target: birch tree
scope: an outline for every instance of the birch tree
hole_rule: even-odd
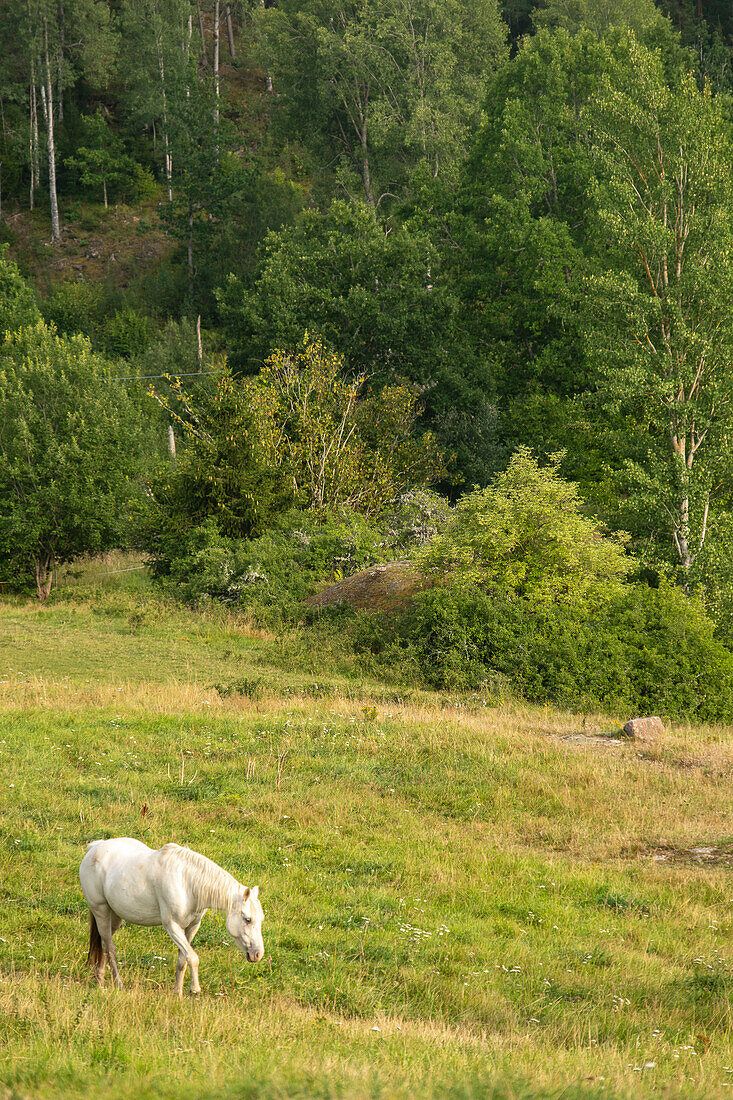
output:
[[[140,123],[150,128],[155,136],[160,129],[163,148],[163,170],[169,202],[173,196],[173,162],[178,117],[185,103],[186,90],[190,82],[190,6],[188,0],[125,0],[120,8],[121,44],[121,63],[126,78],[122,100],[128,112]]]
[[[488,75],[505,56],[505,32],[495,0],[380,0],[352,0],[344,5],[314,0],[282,0],[275,9],[260,8],[256,20],[262,44],[263,62],[280,96],[278,114],[290,135],[306,135],[319,154],[335,158],[341,182],[348,192],[357,187],[372,208],[403,188],[417,166],[428,166],[433,176],[462,157],[469,132],[479,122]]]
[[[626,473],[636,479],[636,492],[649,500],[650,513],[657,511],[686,584],[707,537],[711,507],[733,487],[729,445],[733,424],[733,201],[730,189],[733,149],[723,104],[688,75],[676,89],[666,84],[659,57],[629,39],[632,80],[622,86],[607,84],[603,94],[588,109],[596,146],[598,175],[593,191],[597,251],[602,269],[587,282],[586,341],[599,366],[599,393],[610,408],[633,414],[647,432],[647,460],[626,462]]]

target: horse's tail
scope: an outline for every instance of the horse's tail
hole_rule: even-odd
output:
[[[90,925],[89,948],[87,959],[87,963],[98,969],[101,964],[104,956],[104,952],[101,938],[94,914],[90,910]]]

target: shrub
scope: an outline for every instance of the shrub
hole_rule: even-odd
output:
[[[698,601],[688,599],[680,590],[664,586],[657,590],[629,584],[618,595],[599,605],[539,605],[533,601],[490,596],[477,587],[432,589],[419,595],[410,609],[397,618],[360,618],[355,631],[356,646],[373,651],[384,666],[414,670],[424,682],[437,689],[507,691],[530,701],[580,709],[600,708],[618,712],[661,713],[672,717],[716,721],[733,719],[733,654],[715,637],[713,624]]]
[[[5,258],[6,246],[0,246],[0,340],[6,332],[13,331],[35,324],[40,318],[35,293],[22,277],[15,263]]]
[[[157,328],[152,320],[130,308],[117,311],[101,325],[99,343],[102,351],[112,357],[130,359],[144,353],[155,337]]]
[[[41,304],[41,311],[45,321],[53,323],[61,336],[72,336],[78,334],[83,334],[93,341],[108,309],[108,294],[103,286],[84,280],[64,282],[57,286]]]
[[[519,448],[506,468],[485,489],[478,489],[462,498],[451,512],[443,530],[414,557],[419,569],[454,586],[473,585],[493,594],[524,598],[543,603],[568,602],[611,595],[634,562],[624,552],[625,535],[605,533],[598,521],[583,514],[576,486],[558,475],[562,455],[553,456],[548,465],[541,468],[527,448]]]
[[[257,618],[271,622],[299,616],[303,599],[323,580],[334,580],[382,559],[382,534],[359,514],[346,510],[330,513],[318,522],[311,513],[294,510],[284,514],[260,537],[248,540],[227,538],[221,534],[213,517],[181,534],[177,533],[162,546],[153,567],[154,572],[162,582],[191,602],[212,598],[245,607]]]

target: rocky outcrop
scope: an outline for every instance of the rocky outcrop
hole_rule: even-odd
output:
[[[384,563],[370,567],[340,581],[307,598],[306,605],[316,608],[323,608],[344,602],[356,610],[399,610],[407,606],[414,595],[428,583],[409,561],[402,560]]]

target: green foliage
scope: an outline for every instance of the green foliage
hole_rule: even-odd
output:
[[[728,509],[714,512],[709,521],[709,532],[702,549],[695,559],[692,578],[695,590],[699,593],[708,612],[715,621],[726,644],[733,648],[733,515]]]
[[[140,429],[135,411],[124,389],[110,380],[107,364],[94,356],[87,340],[80,336],[64,339],[42,323],[7,336],[0,348],[0,559],[12,567],[34,568],[39,597],[46,598],[50,590],[53,566],[83,553],[115,546],[123,537],[125,506],[134,491],[132,479],[136,473]]]
[[[730,721],[733,716],[733,655],[715,636],[715,628],[700,604],[672,587],[653,589],[633,584],[609,601],[589,601],[585,606],[560,604],[541,605],[534,599],[513,599],[489,594],[476,587],[432,589],[419,595],[410,609],[397,619],[361,619],[356,643],[380,655],[384,667],[418,669],[422,680],[434,687],[450,690],[482,690],[495,697],[511,696],[578,709],[603,709],[621,714],[658,713],[687,720]]]
[[[142,354],[153,340],[156,332],[155,324],[150,318],[128,307],[122,310],[116,310],[113,315],[105,320],[99,335],[99,342],[104,353],[109,357],[131,359]]]
[[[246,387],[258,417],[258,427],[271,466],[282,470],[298,504],[321,511],[346,505],[367,514],[377,514],[404,490],[437,479],[443,471],[442,456],[430,432],[418,437],[414,431],[419,411],[415,395],[405,385],[391,384],[374,395],[364,394],[364,377],[346,378],[342,358],[325,350],[321,341],[306,334],[293,353],[278,351],[269,357],[259,377]]]
[[[91,341],[95,340],[98,330],[102,325],[109,306],[109,293],[101,284],[84,279],[63,281],[42,301],[41,308],[44,320],[55,327],[60,335],[67,337],[82,334]]]
[[[496,464],[492,372],[485,353],[478,354],[465,342],[459,301],[435,243],[424,229],[379,222],[362,203],[335,201],[325,213],[309,210],[293,225],[266,237],[254,282],[249,286],[232,276],[220,295],[220,306],[235,369],[252,374],[275,348],[293,347],[307,329],[321,337],[327,349],[342,354],[351,371],[365,375],[374,388],[403,379],[424,391],[423,423],[436,434],[454,476],[484,482],[487,468]]]
[[[61,282],[40,304],[44,319],[55,326],[61,336],[85,335],[95,350],[109,357],[130,359],[141,355],[153,340],[155,329],[152,319],[129,306],[118,308],[125,298],[110,287],[83,279]]]
[[[349,192],[359,186],[367,203],[372,207],[404,190],[417,166],[426,165],[433,176],[454,168],[480,115],[487,75],[505,57],[505,35],[496,0],[475,0],[470,5],[454,0],[411,0],[407,3],[370,1],[345,7],[321,0],[284,0],[276,6],[259,8],[257,17],[263,61],[281,95],[281,114],[286,134],[315,148],[321,160],[338,159],[337,173]]]
[[[323,580],[333,581],[385,558],[382,532],[357,512],[343,509],[317,517],[311,512],[292,510],[284,513],[259,537],[247,540],[229,539],[221,535],[212,517],[199,527],[184,529],[176,541],[169,544],[167,561],[159,557],[154,564],[154,571],[166,588],[193,603],[209,597],[246,609],[250,615],[271,625],[298,618],[302,613],[301,601]]]
[[[534,20],[536,27],[556,28],[560,27],[572,34],[584,30],[590,31],[600,40],[615,28],[628,29],[641,41],[648,45],[657,45],[662,41],[668,46],[674,42],[674,33],[670,24],[664,17],[652,0],[547,0],[535,13]]]
[[[32,289],[22,278],[16,264],[5,258],[6,247],[0,247],[0,338],[5,334],[36,323],[40,318],[36,296]]]
[[[189,528],[198,528],[210,517],[215,520],[215,528],[226,537],[241,538],[260,533],[275,514],[287,506],[291,494],[282,471],[271,467],[267,450],[261,438],[251,400],[245,390],[224,368],[213,378],[202,379],[198,392],[193,393],[178,380],[173,380],[168,393],[159,388],[154,396],[184,437],[182,452],[175,467],[165,464],[149,478],[148,503],[139,519],[138,544],[152,555],[162,569],[180,555],[180,544]]]
[[[320,343],[306,336],[294,354],[276,353],[258,378],[242,384],[225,369],[213,379],[203,378],[195,394],[174,379],[168,392],[159,387],[155,397],[183,435],[184,448],[175,469],[163,468],[150,480],[150,504],[140,524],[139,543],[161,563],[177,557],[176,543],[190,525],[198,527],[211,516],[219,531],[229,539],[258,536],[277,514],[292,504],[322,512],[345,506],[374,515],[407,489],[438,476],[442,468],[439,451],[429,433],[417,438],[411,433],[417,416],[416,398],[406,387],[392,386],[374,396],[362,395],[362,379],[345,380],[339,357],[326,353]]]
[[[593,385],[594,364],[586,358],[579,319],[580,274],[585,266],[586,191],[593,169],[584,111],[598,91],[603,72],[617,68],[612,47],[586,31],[572,36],[562,29],[553,33],[543,30],[522,40],[515,58],[492,79],[487,96],[485,118],[466,166],[463,192],[457,198],[458,213],[450,218],[463,248],[446,256],[455,261],[454,281],[458,282],[472,345],[492,348],[500,443],[510,451],[522,443],[549,452],[568,445],[571,468],[577,469],[586,457],[576,452],[578,411],[573,399]]]
[[[625,554],[623,536],[604,534],[597,521],[583,515],[577,487],[558,475],[562,456],[555,456],[548,466],[542,468],[526,449],[516,451],[505,471],[495,477],[491,485],[464,496],[453,509],[443,530],[414,556],[419,569],[453,587],[479,586],[489,593],[532,600],[536,605],[608,597],[633,564]]]
[[[74,155],[65,159],[66,166],[77,172],[82,185],[98,193],[102,192],[105,209],[108,205],[109,190],[122,190],[131,186],[134,176],[134,163],[124,151],[123,143],[110,127],[99,110],[95,115],[82,116],[81,144],[77,145]]]
[[[597,159],[589,237],[603,261],[585,281],[584,334],[588,350],[597,363],[599,399],[612,415],[630,415],[637,432],[631,434],[626,477],[637,465],[639,486],[656,504],[659,540],[666,539],[668,559],[678,565],[687,583],[695,555],[705,542],[707,516],[716,499],[730,494],[733,484],[729,439],[733,421],[733,384],[729,367],[733,344],[733,281],[730,259],[733,248],[733,204],[729,183],[733,165],[733,145],[724,106],[688,75],[675,86],[668,85],[659,57],[629,39],[628,49],[635,71],[633,84],[607,80],[589,112]],[[649,446],[649,460],[638,462],[634,434]]]

